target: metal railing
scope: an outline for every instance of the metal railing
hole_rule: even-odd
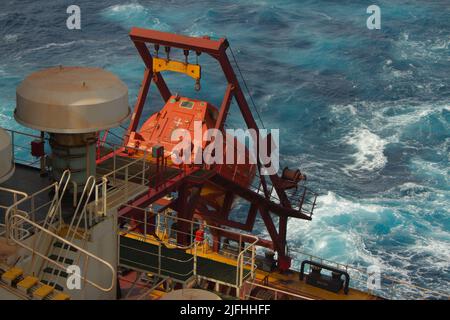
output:
[[[10,133],[12,146],[13,162],[22,164],[34,167],[41,168],[46,164],[44,160],[45,156],[35,159],[31,154],[31,141],[37,140],[42,142],[46,140],[46,139],[39,135],[22,132],[10,129],[4,128],[4,130]]]
[[[29,246],[20,239],[16,239],[12,231],[22,222],[30,225],[41,232],[45,233],[52,238],[61,242],[66,245],[71,247],[77,250],[85,256],[85,261],[91,259],[96,261],[111,271],[111,281],[109,286],[107,287],[102,286],[82,275],[76,274],[75,275],[85,282],[102,291],[107,292],[113,289],[116,281],[116,272],[113,266],[108,262],[100,258],[80,247],[49,230],[44,228],[40,225],[23,216],[16,214],[10,217],[11,225],[9,238],[18,245],[37,255],[48,263],[52,264],[61,269],[65,270],[67,267],[57,261],[51,259],[34,248]]]
[[[91,176],[87,179],[84,188],[79,201],[66,232],[65,237],[69,242],[73,243],[77,237],[81,239],[83,243],[83,247],[85,246],[88,239],[89,228],[91,223],[88,218],[87,213],[87,205],[94,189],[95,185],[95,177]],[[56,261],[65,260],[70,252],[70,247],[64,248],[62,245],[61,247],[56,255]],[[54,279],[61,274],[61,270],[58,270],[52,274],[49,281],[50,283]],[[42,264],[40,271],[44,269],[44,264]],[[80,259],[79,255],[76,263],[78,264]],[[81,226],[82,221],[84,225]],[[87,271],[85,267],[85,272]],[[87,262],[84,263],[87,265]]]
[[[290,250],[290,256],[293,257],[291,269],[299,272],[299,266],[303,260],[309,260],[323,264],[348,272],[350,276],[350,280],[351,288],[356,289],[369,294],[374,295],[388,299],[400,299],[404,298],[417,299],[450,299],[450,294],[447,292],[441,292],[437,290],[424,288],[403,280],[397,279],[388,275],[381,275],[380,278],[381,289],[370,289],[367,284],[370,276],[366,270],[349,264],[340,263],[326,259],[307,253],[296,250]]]
[[[22,192],[4,188],[0,188],[0,191],[10,192],[13,197],[13,202],[9,207],[3,206],[6,210],[5,217],[5,235],[10,243],[14,243],[26,249],[32,253],[31,270],[33,270],[36,262],[36,257],[41,258],[43,262],[54,265],[64,271],[67,267],[57,261],[61,261],[60,257],[65,257],[64,253],[64,249],[75,248],[79,253],[79,257],[84,256],[86,265],[90,259],[96,261],[112,271],[111,284],[109,287],[102,286],[89,279],[84,275],[77,275],[84,281],[102,291],[109,291],[115,286],[115,270],[111,264],[78,246],[74,244],[74,240],[83,221],[85,233],[88,229],[87,206],[88,202],[95,187],[95,178],[92,176],[88,179],[75,211],[75,213],[69,226],[65,238],[57,234],[63,225],[61,205],[61,201],[64,194],[70,181],[70,173],[67,169],[63,174],[60,181],[52,184],[30,195]],[[56,261],[48,257],[49,252],[40,252],[40,249],[46,251],[47,245],[47,241],[50,245],[57,240],[63,243],[66,247],[62,245]],[[42,199],[46,198],[49,191],[53,191],[54,194],[51,200],[42,202]],[[32,242],[23,241],[31,235],[36,235]],[[38,221],[36,214],[46,214],[43,219]],[[58,225],[54,224],[59,221]],[[42,270],[43,263],[40,269]]]
[[[146,173],[149,168],[149,165],[146,161],[147,154],[145,152],[143,156],[131,161],[124,165],[117,167],[117,155],[114,148],[113,162],[113,166],[112,170],[102,176],[102,182],[95,185],[95,202],[96,212],[101,215],[105,215],[108,210],[108,195],[114,194],[118,196],[117,205],[127,202],[130,195],[130,190],[131,184],[144,186],[148,184],[149,180],[146,176]],[[135,169],[139,167],[139,169],[134,174],[130,174],[130,167]]]
[[[136,215],[130,217],[124,216],[118,217],[123,225],[128,224],[131,230],[123,231],[133,235],[144,242],[150,239],[154,242],[164,245],[168,248],[176,248],[181,249],[193,255],[194,263],[192,273],[198,277],[212,281],[218,281],[218,279],[210,279],[198,274],[197,257],[205,256],[209,253],[210,248],[214,247],[214,240],[210,233],[216,231],[223,231],[229,234],[234,234],[240,239],[237,246],[238,250],[237,254],[230,253],[223,255],[220,251],[216,254],[229,258],[230,263],[236,267],[236,272],[235,281],[231,283],[223,283],[239,290],[247,279],[255,277],[256,265],[255,261],[256,255],[256,244],[259,239],[255,236],[234,232],[229,229],[206,225],[200,222],[179,218],[170,214],[167,209],[162,212],[155,212],[149,209],[146,210],[142,208],[125,205],[131,207],[135,210],[140,210],[142,214],[142,219],[137,218]],[[203,227],[205,231],[205,238],[200,244],[195,238],[195,231]],[[185,246],[177,241],[178,236],[187,238],[190,244]],[[178,225],[184,223],[186,224],[184,229],[189,231],[187,232],[172,228],[175,223]],[[242,241],[245,236],[247,242]],[[148,221],[153,219],[154,222]],[[252,241],[248,242],[249,238]]]
[[[15,214],[18,210],[16,204],[20,201],[28,197],[28,194],[24,192],[8,188],[0,187],[0,194],[5,194],[5,193],[11,196],[11,204],[8,205],[0,204],[0,209],[3,209],[5,212],[5,219],[4,223],[0,223],[0,226],[3,230],[0,231],[0,236],[6,236],[7,234],[6,213],[8,212],[8,209],[12,210]],[[9,208],[12,207],[11,209]]]
[[[63,174],[59,182],[55,182],[46,187],[39,190],[16,201],[7,208],[5,215],[5,222],[6,230],[5,234],[8,239],[10,232],[9,227],[10,229],[9,220],[11,215],[19,212],[29,218],[34,222],[43,223],[47,228],[48,226],[50,216],[53,222],[57,214],[62,222],[61,213],[61,200],[67,187],[67,185],[70,179],[70,172],[66,170]],[[45,199],[49,191],[53,191],[54,195],[51,200],[42,203],[41,199]],[[45,214],[45,218],[41,221],[37,221],[37,214],[39,213]]]
[[[286,195],[293,209],[298,211],[310,217],[311,217],[316,206],[316,202],[318,195],[317,193],[308,188],[304,185],[299,184],[297,187],[285,190]],[[265,196],[263,186],[259,174],[257,173],[254,180],[252,182],[249,187],[252,191],[260,195]],[[275,203],[280,204],[281,202],[279,197],[274,186],[271,182],[266,180],[267,186],[267,191],[269,196],[269,200]]]
[[[128,201],[130,196],[134,196],[137,193],[142,193],[142,189],[138,186],[144,186],[150,189],[159,190],[167,186],[167,182],[171,179],[179,175],[185,175],[193,171],[191,167],[187,166],[176,167],[171,165],[172,173],[168,175],[168,159],[171,155],[167,155],[162,158],[159,164],[149,161],[150,154],[147,149],[143,149],[130,147],[126,147],[127,150],[132,150],[136,152],[135,157],[121,156],[119,151],[125,148],[122,146],[107,144],[112,147],[111,154],[112,168],[103,168],[101,163],[97,166],[97,171],[108,170],[101,178],[102,182],[96,185],[95,194],[95,207],[97,212],[104,216],[109,209],[108,206],[108,196],[115,196],[114,202],[116,207]],[[126,162],[119,166],[117,162]]]

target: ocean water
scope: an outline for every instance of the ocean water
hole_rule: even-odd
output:
[[[15,101],[15,88],[29,72],[55,65],[86,65],[103,67],[118,74],[130,88],[130,105],[134,103],[143,73],[143,64],[128,36],[129,28],[137,26],[197,36],[228,37],[266,128],[280,128],[282,166],[300,167],[308,176],[310,187],[319,192],[318,205],[312,221],[290,220],[288,238],[291,250],[302,250],[330,259],[363,267],[378,264],[383,275],[392,275],[414,284],[448,292],[450,279],[450,82],[450,6],[448,1],[375,1],[381,8],[381,30],[368,30],[366,25],[368,1],[302,1],[290,0],[268,1],[206,1],[202,0],[166,1],[90,1],[80,0],[72,1],[81,7],[82,31],[70,31],[65,27],[67,1],[1,0],[0,5],[0,127],[19,128],[12,117]],[[199,58],[203,68],[202,91],[196,93],[192,80],[168,75],[167,80],[173,91],[184,95],[206,99],[218,105],[225,89],[224,80],[213,60],[204,55]],[[143,119],[160,108],[163,102],[152,87]],[[234,105],[227,125],[238,127],[244,125]],[[259,233],[265,233],[258,222]]]

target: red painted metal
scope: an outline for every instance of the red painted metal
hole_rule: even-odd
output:
[[[35,140],[31,141],[31,152],[32,156],[37,157],[41,157],[45,155],[44,146],[44,141],[38,140]]]
[[[145,207],[173,191],[177,191],[178,197],[175,202],[171,202],[168,206],[177,211],[180,218],[190,219],[197,218],[204,219],[211,225],[226,226],[252,232],[258,212],[262,218],[272,240],[261,240],[258,244],[278,251],[279,267],[284,270],[290,266],[290,260],[286,251],[286,234],[288,217],[292,217],[311,220],[311,216],[293,209],[283,187],[283,181],[277,174],[269,177],[280,200],[280,204],[271,200],[265,176],[260,175],[261,185],[264,192],[263,196],[249,189],[247,185],[234,180],[235,172],[227,173],[227,166],[215,166],[207,169],[215,170],[216,174],[206,175],[201,179],[188,176],[201,169],[195,166],[187,168],[183,173],[165,181],[157,187],[151,188],[147,194],[133,201],[132,206]],[[163,78],[160,73],[153,73],[152,56],[146,44],[170,47],[202,53],[206,53],[218,61],[227,82],[226,90],[219,110],[214,122],[207,126],[222,130],[226,121],[233,96],[248,128],[254,129],[258,134],[256,139],[260,140],[259,129],[248,104],[226,52],[229,45],[227,39],[212,40],[208,38],[196,38],[140,28],[131,28],[130,37],[137,49],[146,67],[144,76],[131,120],[125,139],[125,146],[140,147],[146,143],[145,149],[154,144],[158,143],[164,145],[165,150],[170,150],[169,142],[162,142],[162,130],[172,130],[173,128],[162,129],[158,135],[155,131],[149,135],[150,139],[144,139],[137,131],[139,123],[151,83],[155,83],[166,105],[162,112],[167,108],[171,108],[169,100],[173,97]],[[249,202],[250,206],[245,224],[230,220],[229,215],[235,196],[239,196]],[[207,198],[201,196],[202,188],[208,184],[212,184],[224,190],[225,196],[220,207],[211,206]],[[222,232],[213,232],[213,238],[218,241],[222,237],[237,240],[234,233]],[[162,114],[158,113],[147,120],[143,127],[150,131],[151,122]],[[279,217],[278,230],[272,218],[271,213],[275,214]],[[133,209],[125,207],[120,210],[119,215],[128,213]],[[219,242],[215,242],[214,250],[219,250]],[[261,171],[261,165],[258,158],[257,168]],[[179,229],[184,230],[187,226],[180,224]],[[178,239],[184,242],[190,239]]]

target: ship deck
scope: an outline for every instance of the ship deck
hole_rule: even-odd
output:
[[[185,250],[177,248],[170,248],[164,245],[159,246],[153,242],[142,241],[122,235],[120,247],[120,265],[129,267],[146,272],[156,273],[162,276],[170,277],[176,281],[182,283],[188,281],[193,276],[194,262],[194,257],[189,250]],[[209,279],[213,279],[225,283],[234,283],[236,280],[236,266],[231,264],[199,256],[197,256],[197,276]],[[244,270],[244,276],[248,275],[249,270]]]
[[[38,168],[33,167],[16,163],[15,167],[15,171],[12,177],[0,185],[1,187],[21,191],[30,195],[50,185],[52,182],[48,176],[42,176]],[[0,204],[6,207],[13,204],[13,198],[10,193],[0,192]],[[50,200],[50,192],[46,194],[38,194],[36,197],[36,207]],[[4,217],[6,209],[0,207],[0,223],[4,223]],[[28,211],[31,209],[29,203],[24,203],[20,208]],[[40,212],[36,215],[45,215],[47,211],[43,210]]]
[[[282,273],[276,272],[270,273],[257,269],[255,275],[255,283],[265,283],[272,288],[289,292],[313,299],[352,300],[368,300],[377,299],[377,297],[361,291],[350,288],[349,292],[346,296],[343,292],[335,293],[306,284],[305,280],[300,280],[297,272]],[[233,259],[208,249],[199,248],[197,254],[197,275],[223,283],[235,283],[236,271],[236,261]],[[121,264],[146,272],[154,271],[158,264],[158,248],[154,240],[145,242],[134,239],[128,238],[128,242],[135,241],[130,251],[121,257]],[[17,190],[32,194],[53,183],[50,177],[41,175],[39,169],[23,165],[17,164],[14,175],[0,186]],[[193,262],[191,249],[185,250],[170,248],[170,245],[161,247],[165,256],[176,260],[166,259],[165,268],[161,275],[174,278],[181,282],[186,282],[191,276]],[[46,203],[52,199],[51,191],[36,195],[36,204]],[[12,203],[11,195],[0,193],[0,203],[5,206]],[[63,210],[73,210],[71,197],[63,202]],[[113,164],[111,159],[103,164],[106,171],[112,169]],[[0,209],[0,223],[4,218],[5,209]],[[190,262],[185,265],[173,262],[177,260],[185,260]],[[36,212],[37,218],[42,214],[42,219],[47,212]],[[131,261],[125,261],[127,254]],[[139,257],[145,252],[146,258]],[[147,253],[157,253],[153,257]],[[250,272],[244,269],[246,275]]]
[[[145,239],[136,234],[128,233],[121,236],[120,260],[121,265],[132,269],[170,277],[181,283],[185,282],[192,276],[179,277],[181,273],[189,273],[193,268],[193,262],[183,264],[178,261],[167,259],[169,257],[187,261],[192,258],[193,249],[179,249],[170,248],[170,243],[163,241],[162,243],[151,235]],[[249,277],[247,283],[250,287],[254,283],[266,286],[281,292],[285,292],[313,300],[376,300],[381,298],[362,291],[350,288],[348,294],[344,294],[342,289],[337,293],[329,291],[307,284],[305,280],[300,280],[299,273],[295,271],[281,273],[276,271],[272,272],[266,272],[257,268],[253,282]],[[223,284],[234,284],[236,280],[236,260],[232,258],[213,251],[207,246],[199,246],[196,251],[197,259],[197,275],[206,279]],[[158,270],[158,245],[162,245],[160,255],[166,260],[160,264],[167,270]],[[161,295],[149,294],[148,298],[159,298]],[[144,252],[149,252],[147,247],[151,247],[151,259]],[[278,297],[293,298],[286,294],[280,293]],[[244,269],[244,275],[247,279],[250,269]]]

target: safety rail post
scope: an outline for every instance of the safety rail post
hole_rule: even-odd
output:
[[[146,241],[147,239],[147,223],[148,219],[147,221],[148,217],[147,212],[148,212],[147,207],[144,211],[144,237]]]
[[[106,216],[107,210],[107,187],[108,179],[105,177],[103,177],[102,182],[102,191],[103,197],[102,195],[103,208],[103,212],[102,212],[104,216]]]
[[[116,184],[116,147],[114,144],[113,149],[113,182],[115,186]]]
[[[252,247],[252,253],[251,260],[252,258],[251,271],[251,277],[254,278],[255,274],[255,259],[256,249],[254,245]]]
[[[158,275],[161,275],[161,244],[159,241],[158,246]]]
[[[128,177],[129,173],[128,166],[126,166],[125,169],[125,200],[128,199],[128,183],[129,181],[128,182],[129,175]]]
[[[194,276],[197,276],[197,243],[198,242],[194,241],[194,255],[193,272]]]
[[[306,189],[307,191],[306,187],[303,186],[304,189],[303,192],[302,198],[299,204],[299,210],[301,211],[302,209],[306,194]]]
[[[144,155],[142,159],[142,185],[145,185],[145,179],[146,163],[146,155],[147,151],[144,151]]]
[[[31,202],[30,207],[31,213],[31,217],[32,221],[36,221],[36,214],[35,209],[36,205],[35,203],[35,199],[33,196],[30,201]]]
[[[76,182],[74,181],[72,181],[73,189],[73,207],[76,207],[78,199],[77,200],[78,194],[78,186]]]

